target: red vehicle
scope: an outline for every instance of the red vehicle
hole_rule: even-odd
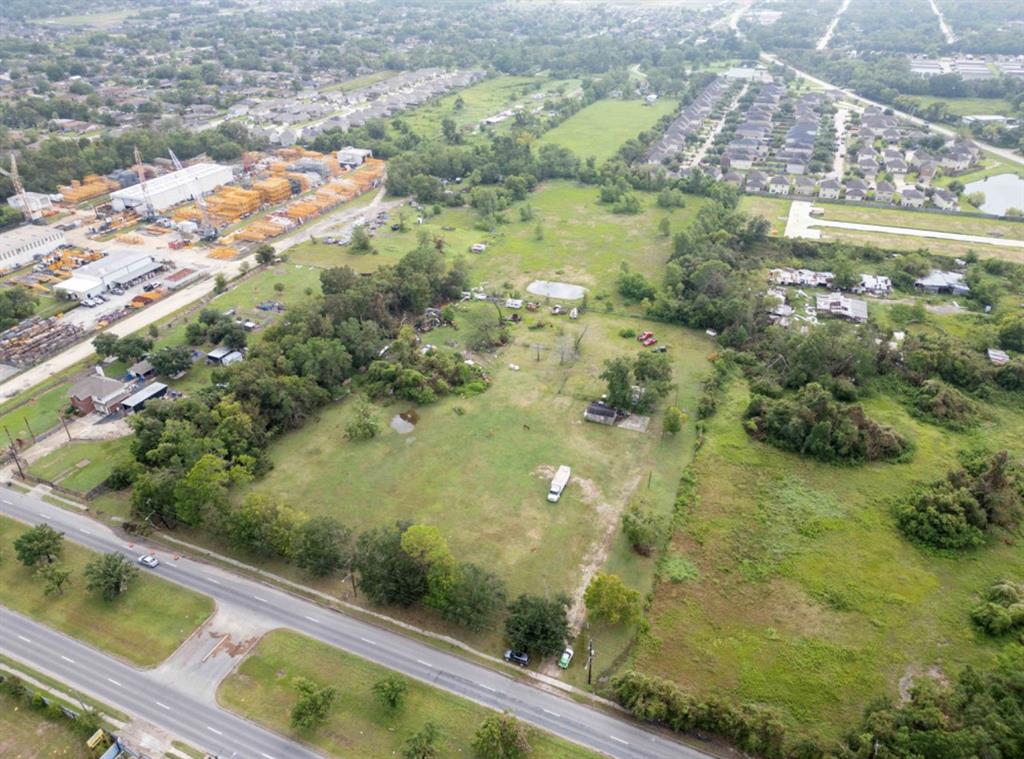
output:
[[[647,340],[653,337],[653,333],[649,331],[644,331],[637,336],[637,340],[643,343]]]
[[[654,345],[658,342],[657,338],[652,336],[643,341],[643,345],[646,347],[650,347]]]

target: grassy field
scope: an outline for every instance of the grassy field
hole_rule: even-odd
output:
[[[824,210],[823,220],[841,221],[947,232],[961,234],[995,237],[1017,241],[1024,241],[1024,222],[1018,222],[953,214],[919,212],[907,210],[856,206],[848,204],[819,202],[815,204]]]
[[[40,23],[62,26],[82,26],[102,30],[109,29],[134,16],[137,11],[131,10],[116,10],[114,11],[102,11],[85,14],[58,16],[41,19]]]
[[[31,443],[32,437],[30,430],[38,435],[60,424],[59,413],[70,405],[67,394],[72,384],[69,380],[43,392],[30,401],[16,408],[12,404],[8,405],[9,410],[0,417],[0,429],[7,428],[13,437]],[[32,393],[34,389],[27,392]]]
[[[0,693],[0,755],[9,759],[87,759],[90,755],[82,738],[73,732],[66,720],[52,721],[19,703],[5,693]]]
[[[288,736],[311,744],[333,757],[382,757],[398,755],[408,737],[430,720],[441,727],[440,756],[470,755],[472,738],[479,724],[492,713],[487,708],[407,677],[408,689],[404,705],[394,714],[378,704],[371,690],[373,684],[387,675],[389,670],[335,648],[294,633],[275,631],[266,636],[233,674],[222,683],[218,692],[220,703],[246,717]],[[320,684],[337,686],[338,696],[327,723],[314,732],[292,730],[287,717],[295,701],[295,691],[291,684],[294,677],[304,677]],[[531,739],[532,756],[545,759],[582,759],[595,756],[591,752],[537,730]]]
[[[580,560],[602,532],[602,522],[612,518],[638,489],[663,511],[669,509],[680,471],[692,444],[692,425],[676,438],[661,439],[659,415],[646,434],[584,423],[581,417],[587,399],[598,397],[605,389],[597,377],[606,358],[637,352],[637,340],[618,337],[620,328],[655,329],[663,344],[669,345],[681,407],[692,406],[711,343],[701,334],[618,317],[588,313],[577,322],[558,321],[541,331],[514,326],[515,342],[495,355],[478,357],[494,380],[489,391],[473,398],[449,399],[416,410],[420,418],[413,433],[405,436],[389,430],[371,442],[345,442],[343,430],[353,409],[351,402],[331,406],[303,428],[280,439],[270,450],[274,470],[249,488],[289,501],[310,513],[331,513],[356,530],[410,519],[436,525],[448,539],[456,556],[491,568],[505,577],[512,593],[573,590],[580,571]],[[575,484],[555,507],[544,500],[551,469],[561,464],[573,466]],[[437,331],[424,338],[439,345],[469,332],[467,315],[457,321],[464,329]],[[382,423],[409,409],[411,404],[399,403],[378,410]],[[579,356],[572,357],[572,342],[586,330]],[[494,314],[489,304],[480,313]]]
[[[400,118],[418,134],[430,137],[441,136],[441,124],[444,118],[452,118],[460,129],[471,130],[482,120],[518,104],[539,104],[543,102],[543,97],[561,91],[567,94],[579,88],[579,80],[550,80],[539,77],[501,75],[489,78],[402,114]],[[454,104],[460,96],[464,106],[457,111]],[[542,83],[540,91],[531,88],[538,82]],[[533,95],[543,93],[541,98],[534,100]]]
[[[1017,163],[1012,163],[989,152],[984,152],[980,167],[968,173],[957,176],[942,176],[933,181],[933,185],[945,187],[955,180],[965,185],[991,176],[1007,173],[1012,173],[1024,178],[1024,167]]]
[[[5,559],[0,565],[0,603],[51,626],[88,644],[121,657],[138,666],[154,666],[172,653],[214,610],[211,599],[176,586],[143,571],[126,595],[111,604],[86,590],[83,569],[97,554],[65,540],[63,565],[72,570],[71,583],[62,596],[44,597],[43,585],[33,573],[16,560],[12,542],[27,528],[20,523],[0,516],[0,547]]]
[[[821,239],[827,241],[838,241],[896,251],[918,251],[923,249],[939,255],[962,256],[971,251],[975,252],[979,258],[997,258],[1020,264],[1024,262],[1024,252],[1020,249],[1006,248],[994,245],[970,243],[931,238],[884,234],[872,232],[821,227]]]
[[[1010,105],[1006,100],[999,98],[981,98],[955,97],[947,98],[928,96],[904,96],[909,100],[913,101],[923,108],[937,102],[945,102],[950,113],[958,116],[975,115],[1009,115],[1011,111]]]
[[[623,143],[655,124],[661,116],[673,113],[677,106],[676,100],[657,100],[653,105],[645,105],[641,100],[602,100],[591,104],[543,135],[539,142],[555,144],[568,148],[581,158],[593,156],[600,162],[612,157]]]
[[[389,70],[385,70],[367,74],[340,82],[334,85],[323,88],[322,92],[341,91],[345,92],[368,86],[394,76],[397,72]]]
[[[687,207],[670,211],[655,206],[653,194],[638,194],[646,210],[638,215],[619,215],[597,202],[597,189],[557,180],[543,185],[526,199],[536,216],[528,221],[520,221],[518,205],[505,212],[511,223],[498,226],[495,234],[475,230],[476,214],[470,209],[447,209],[422,225],[411,224],[405,233],[381,229],[373,240],[378,254],[353,255],[341,246],[307,243],[291,250],[291,262],[322,266],[350,266],[358,272],[372,271],[384,264],[393,264],[416,246],[416,235],[421,229],[433,238],[443,237],[447,250],[454,255],[466,255],[472,283],[500,287],[507,282],[511,289],[523,291],[533,279],[564,281],[589,287],[591,298],[602,293],[619,305],[615,284],[622,261],[659,283],[671,248],[671,239],[657,234],[658,220],[667,215],[674,230],[683,229],[703,204],[703,198],[687,196]],[[469,246],[478,242],[487,242],[488,248],[483,254],[469,254]],[[544,237],[537,240],[536,226],[540,222]]]
[[[126,437],[117,439],[92,441],[76,440],[65,445],[33,463],[29,468],[29,472],[33,475],[84,495],[103,482],[118,463],[130,460],[129,446],[130,438]]]
[[[890,499],[911,489],[913,481],[938,479],[955,463],[956,451],[980,443],[1024,454],[1024,412],[988,407],[988,420],[969,433],[955,433],[913,420],[895,400],[881,395],[864,403],[872,418],[891,424],[916,442],[917,450],[911,463],[842,468],[816,463],[750,440],[740,422],[748,397],[744,383],[735,381],[709,424],[707,441],[697,458],[698,499],[672,547],[695,565],[695,580],[658,586],[651,614],[651,633],[635,652],[635,664],[642,670],[670,678],[697,693],[716,693],[777,708],[790,728],[819,737],[834,738],[857,719],[868,702],[879,696],[897,697],[901,679],[931,670],[953,678],[965,664],[989,664],[1002,646],[1015,645],[1008,637],[1001,644],[975,632],[967,614],[979,591],[999,577],[1024,575],[1024,551],[996,539],[982,550],[953,557],[919,550],[897,533],[889,506]]]
[[[771,223],[771,235],[781,236],[784,232],[792,200],[788,199],[773,198],[759,195],[742,195],[739,202],[739,210],[753,216],[762,216]]]

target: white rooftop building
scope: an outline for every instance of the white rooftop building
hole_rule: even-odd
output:
[[[26,210],[24,206],[27,205],[27,209],[34,214],[39,214],[52,209],[52,200],[49,195],[42,193],[25,191],[24,194],[25,203],[22,203],[22,195],[13,195],[7,199],[7,204],[11,207],[23,212]]]
[[[820,314],[833,315],[859,322],[866,322],[868,318],[868,310],[866,301],[844,296],[838,293],[829,293],[816,296],[816,311]]]
[[[233,180],[233,173],[231,167],[212,163],[199,163],[180,170],[159,176],[146,182],[146,191],[155,211],[159,211],[189,200],[194,200],[197,193],[205,194]],[[111,203],[115,211],[130,209],[144,210],[145,201],[141,184],[137,184],[111,193]]]
[[[28,224],[0,233],[0,268],[7,269],[16,268],[48,255],[65,243],[64,231],[53,227]]]
[[[344,166],[359,166],[368,158],[373,158],[372,150],[366,149],[362,149],[351,146],[347,146],[338,150],[336,156],[339,163]]]
[[[56,285],[54,289],[73,299],[83,300],[94,296],[115,287],[128,285],[149,275],[161,268],[162,264],[158,262],[149,253],[124,249],[111,251],[106,257],[78,268],[70,278]]]

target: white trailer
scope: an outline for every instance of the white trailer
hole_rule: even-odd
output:
[[[553,503],[558,501],[569,481],[571,476],[571,468],[562,464],[558,469],[551,482],[550,489],[547,498],[548,501]]]

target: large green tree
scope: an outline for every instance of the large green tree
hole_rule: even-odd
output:
[[[293,728],[311,731],[319,727],[325,722],[336,699],[337,691],[333,686],[320,686],[303,677],[297,677],[292,680],[292,685],[298,693],[298,698],[291,712],[290,721]]]
[[[531,753],[530,736],[530,729],[509,712],[490,715],[479,726],[473,738],[472,747],[478,759],[521,759]]]
[[[505,630],[506,637],[513,650],[528,652],[542,657],[554,655],[562,650],[568,635],[567,609],[570,601],[564,594],[550,599],[523,594],[510,604],[506,621]]]
[[[42,524],[31,528],[22,533],[14,542],[15,553],[19,561],[27,567],[32,568],[36,567],[42,562],[53,563],[63,554],[63,533],[58,532],[48,525]]]
[[[321,515],[310,519],[299,528],[295,552],[296,564],[314,577],[324,577],[349,566],[352,559],[352,532],[330,515]]]
[[[108,553],[98,557],[87,564],[84,571],[87,581],[86,586],[89,591],[99,594],[106,601],[113,601],[125,592],[137,577],[137,570],[130,561],[120,554],[114,553]]]

